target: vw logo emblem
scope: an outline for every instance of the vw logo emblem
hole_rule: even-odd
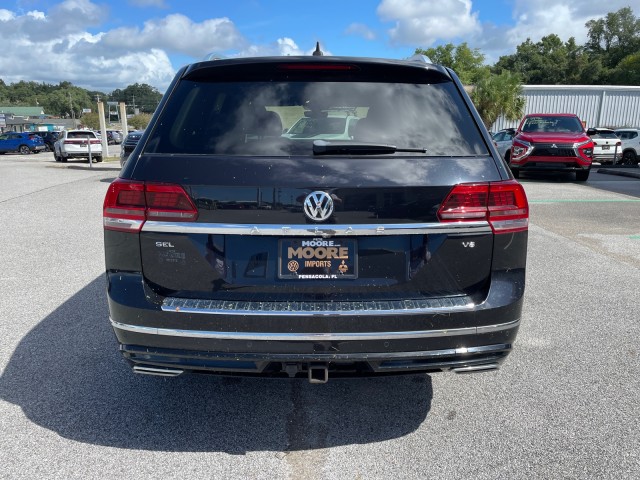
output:
[[[308,218],[314,221],[323,221],[329,218],[333,212],[334,206],[333,200],[328,193],[321,191],[315,191],[306,196],[303,206],[304,211]]]

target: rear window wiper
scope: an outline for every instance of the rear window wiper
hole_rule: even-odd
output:
[[[314,155],[332,155],[347,154],[368,155],[387,154],[399,152],[420,153],[427,153],[427,148],[400,148],[394,145],[387,144],[365,143],[350,141],[337,141],[315,140],[313,143],[313,151]]]

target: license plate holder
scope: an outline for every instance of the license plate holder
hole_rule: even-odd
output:
[[[306,238],[288,238],[279,240],[278,277],[282,279],[301,280],[329,280],[352,279],[357,278],[357,238],[335,238],[329,239],[308,237]]]
[[[603,145],[602,148],[604,150],[609,150],[610,148],[610,146],[608,145]]]

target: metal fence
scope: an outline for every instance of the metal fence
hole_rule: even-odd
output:
[[[640,128],[640,86],[578,86],[542,85],[523,85],[523,95],[526,101],[524,113],[574,113],[590,127],[633,127]],[[489,129],[494,132],[504,128],[517,127],[520,120],[509,121],[501,117]]]

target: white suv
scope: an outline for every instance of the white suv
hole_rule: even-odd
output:
[[[640,129],[630,128],[615,129],[615,134],[622,140],[622,164],[634,165],[639,163],[640,155]]]
[[[101,140],[97,134],[90,130],[64,130],[61,134],[58,140],[54,144],[54,157],[56,161],[65,162],[70,158],[89,158],[90,155],[93,162],[102,162],[102,147]]]
[[[290,129],[285,132],[282,136],[286,138],[295,139],[316,139],[349,140],[353,138],[354,128],[360,118],[354,115],[339,112],[317,117],[303,117],[296,121]]]

